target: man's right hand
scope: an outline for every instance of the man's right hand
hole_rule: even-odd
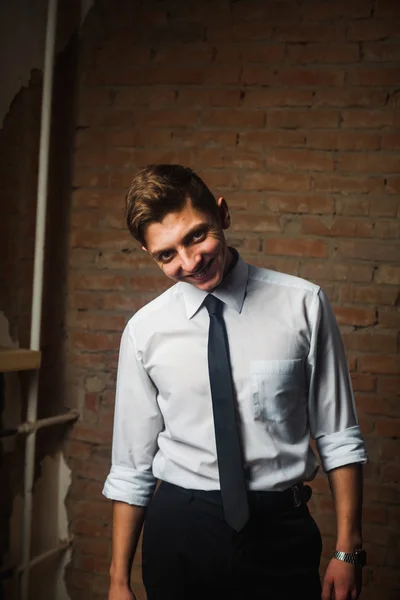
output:
[[[136,600],[135,596],[128,585],[124,584],[111,584],[109,589],[108,600]]]

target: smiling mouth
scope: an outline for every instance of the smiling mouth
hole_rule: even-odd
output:
[[[190,275],[190,277],[198,280],[201,279],[203,279],[206,275],[211,265],[212,261],[210,261],[202,270],[197,272]]]

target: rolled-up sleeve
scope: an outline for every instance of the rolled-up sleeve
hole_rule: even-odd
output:
[[[103,494],[110,499],[122,501],[133,505],[146,506],[151,498],[156,484],[156,480],[152,472],[152,463],[157,450],[157,443],[158,435],[163,428],[163,419],[157,403],[157,389],[146,372],[136,350],[133,334],[129,322],[123,333],[120,348],[117,379],[112,451],[112,465],[103,489]]]
[[[358,422],[349,372],[340,330],[326,294],[321,288],[315,298],[313,320],[313,328],[308,359],[309,391],[309,419],[311,436],[315,439],[323,467],[326,471],[352,463],[367,463],[367,455],[364,442]]]

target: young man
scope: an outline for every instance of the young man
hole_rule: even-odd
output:
[[[129,582],[131,565],[144,520],[143,553],[143,578],[149,600],[287,600],[301,595],[310,600],[321,599],[319,572],[322,537],[306,506],[312,490],[304,483],[313,480],[319,466],[308,441],[314,439],[332,490],[337,518],[337,551],[327,567],[322,590],[323,600],[354,600],[360,593],[360,569],[365,559],[361,547],[362,465],[367,458],[357,419],[341,337],[327,297],[318,286],[301,279],[248,265],[225,241],[224,232],[230,225],[229,207],[221,196],[217,201],[202,180],[191,170],[178,165],[152,165],[141,170],[135,177],[127,196],[127,223],[132,234],[175,285],[132,316],[122,336],[118,372],[111,470],[103,493],[114,501],[113,544],[109,600],[133,600]],[[162,483],[152,499],[157,479]]]

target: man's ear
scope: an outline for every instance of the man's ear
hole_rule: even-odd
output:
[[[220,221],[222,228],[223,229],[227,229],[229,228],[231,223],[228,205],[223,197],[219,197],[217,200],[218,211],[219,213]]]
[[[147,248],[146,247],[142,245],[141,249],[146,252],[148,252]]]

